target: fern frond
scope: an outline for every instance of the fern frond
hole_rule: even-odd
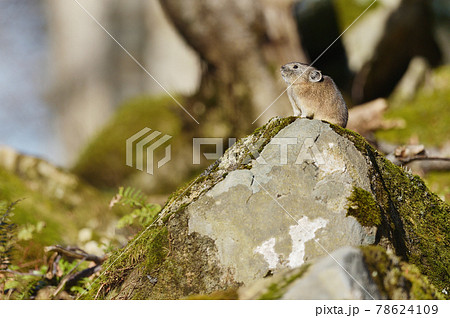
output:
[[[120,187],[117,195],[113,198],[114,204],[118,203],[122,205],[130,206],[133,210],[130,214],[123,216],[119,221],[117,227],[120,228],[137,223],[142,226],[147,226],[161,210],[161,206],[157,204],[152,204],[147,202],[147,198],[141,191],[131,187],[123,188],[125,187]]]
[[[12,213],[14,207],[18,201],[13,202],[8,205],[6,202],[2,201],[0,203],[0,269],[6,269],[11,263],[12,254],[16,240],[15,238],[16,230],[17,226],[11,221]]]

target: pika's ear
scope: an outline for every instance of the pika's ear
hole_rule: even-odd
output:
[[[312,82],[319,82],[322,78],[322,74],[321,72],[317,70],[314,70],[310,72],[309,77],[309,81]]]

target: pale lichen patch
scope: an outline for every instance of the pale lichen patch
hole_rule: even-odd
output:
[[[314,220],[310,221],[308,217],[305,216],[299,220],[296,225],[290,226],[289,233],[292,239],[292,251],[289,256],[288,261],[288,266],[291,268],[299,267],[304,263],[305,249],[305,244],[306,242],[315,238],[315,234],[318,229],[323,228],[327,225],[328,221],[322,218],[318,218]]]

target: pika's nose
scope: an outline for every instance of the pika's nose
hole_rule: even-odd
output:
[[[281,66],[280,70],[281,68],[281,71],[283,71],[287,69],[287,67],[288,66],[285,65]]]

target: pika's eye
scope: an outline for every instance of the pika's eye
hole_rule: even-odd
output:
[[[293,67],[294,69],[298,69],[298,65],[294,65]]]

